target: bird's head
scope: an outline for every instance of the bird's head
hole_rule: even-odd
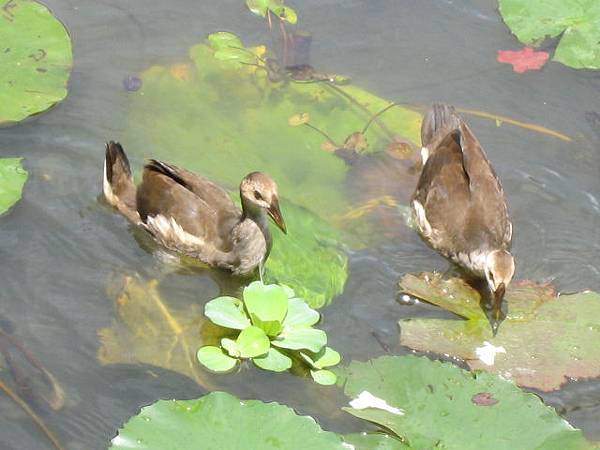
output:
[[[286,234],[287,228],[279,207],[278,190],[277,184],[272,178],[265,174],[260,172],[252,172],[242,179],[240,186],[240,195],[245,209],[248,208],[255,211],[265,210],[279,228]]]
[[[494,307],[495,319],[499,320],[501,308],[501,304],[504,297],[505,291],[511,281],[514,274],[515,266],[513,257],[510,252],[503,250],[494,250],[487,255],[485,263],[485,277],[490,290],[494,295]]]

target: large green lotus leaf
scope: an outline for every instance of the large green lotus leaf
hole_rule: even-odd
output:
[[[266,281],[270,283],[283,283],[293,288],[295,295],[305,300],[313,308],[320,308],[330,303],[334,297],[342,293],[348,276],[348,258],[339,240],[339,232],[330,225],[306,209],[285,202],[282,206],[283,213],[288,224],[288,234],[284,235],[273,229],[273,247],[266,264]]]
[[[28,175],[27,171],[22,167],[21,158],[8,158],[4,159],[0,159],[0,214],[4,213],[18,201],[21,197],[23,187],[27,179]]]
[[[102,365],[115,364],[146,364],[177,372],[190,378],[206,389],[213,389],[197,359],[197,351],[204,344],[201,329],[204,319],[201,308],[194,304],[184,308],[173,308],[163,299],[158,291],[156,279],[144,283],[133,277],[126,277],[122,291],[118,294],[115,300],[116,316],[111,326],[98,330],[100,346],[97,352],[97,359]]]
[[[547,391],[559,389],[561,385],[571,379],[580,379],[600,376],[600,295],[593,292],[557,296],[552,287],[525,282],[513,283],[507,291],[505,299],[509,313],[499,327],[497,335],[493,336],[489,322],[479,305],[480,294],[460,279],[454,278],[447,280],[436,274],[423,274],[419,276],[407,275],[401,280],[400,285],[402,291],[460,315],[467,320],[421,319],[405,319],[400,321],[401,335],[400,340],[402,344],[417,350],[450,355],[463,359],[473,369],[480,369],[500,374],[515,381],[519,385]]]
[[[410,450],[411,448],[409,445],[387,434],[379,433],[356,433],[343,436],[344,441],[348,444],[353,445],[356,450]]]
[[[523,392],[511,382],[485,372],[471,373],[451,364],[414,356],[385,356],[366,362],[353,362],[346,368],[338,369],[346,395],[359,401],[344,409],[355,416],[373,422],[394,433],[413,448],[436,448],[468,450],[531,449],[585,449],[591,447],[579,430],[575,430],[551,408],[544,405],[537,395]]]
[[[331,86],[326,83],[271,83],[264,70],[232,61],[222,61],[214,58],[212,49],[200,43],[190,49],[190,62],[169,67],[153,66],[140,75],[144,83],[141,89],[129,95],[131,100],[126,140],[127,148],[137,156],[163,158],[236,189],[243,176],[254,170],[260,170],[270,174],[278,183],[280,196],[308,209],[327,219],[346,212],[350,206],[344,194],[344,181],[348,170],[345,162],[320,147],[326,138],[305,126],[291,127],[287,120],[294,114],[309,112],[311,123],[326,132],[341,145],[350,134],[362,129],[372,114],[390,103],[355,86]],[[378,119],[392,132],[418,142],[420,118],[418,113],[399,107],[393,107]],[[389,138],[375,122],[365,134],[371,147],[366,151],[384,150]],[[288,223],[290,231],[295,224]]]
[[[227,450],[341,450],[345,448],[340,437],[333,433],[323,431],[313,418],[306,416],[299,416],[289,407],[275,403],[266,403],[256,400],[242,400],[223,392],[214,392],[195,400],[161,400],[142,409],[140,413],[129,420],[112,441],[111,449],[170,450],[188,450],[212,449]]]
[[[541,41],[547,36],[553,37],[562,35],[553,59],[573,68],[581,68],[600,69],[600,2],[596,0],[499,0],[499,9],[506,24],[522,43],[529,44],[534,44]]]
[[[67,94],[67,85],[72,65],[72,52],[70,38],[65,28],[50,12],[46,7],[36,1],[26,0],[0,0],[0,75],[0,124],[19,121],[31,115],[44,111],[65,98]]]

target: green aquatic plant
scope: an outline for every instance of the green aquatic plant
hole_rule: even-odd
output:
[[[209,449],[230,450],[291,450],[295,449],[312,450],[347,450],[339,436],[334,433],[323,431],[312,417],[297,415],[291,408],[274,402],[266,403],[256,400],[242,400],[223,392],[214,392],[195,400],[162,400],[143,408],[139,414],[131,418],[119,431],[110,448],[114,450],[135,448],[142,450],[164,450],[168,449],[187,450]]]
[[[297,14],[292,8],[285,6],[283,0],[246,0],[246,4],[251,12],[261,17],[266,18],[270,21],[270,14],[274,15],[282,21],[294,24],[297,22]]]
[[[365,362],[353,362],[347,367],[337,369],[339,384],[343,384],[346,395],[352,399],[350,406],[342,409],[354,416],[376,424],[392,432],[400,442],[379,436],[358,438],[354,436],[350,442],[366,442],[365,448],[396,449],[409,448],[422,449],[436,448],[468,450],[472,449],[507,450],[516,448],[553,450],[572,449],[592,449],[590,443],[586,441],[580,430],[575,429],[541,401],[538,396],[521,391],[511,382],[485,372],[471,373],[451,364],[413,356],[385,356]]]
[[[313,328],[320,318],[319,313],[313,309],[302,299],[296,297],[292,289],[279,285],[266,285],[258,280],[245,287],[242,300],[232,297],[217,297],[205,305],[205,314],[214,324],[233,330],[240,330],[236,336],[221,338],[221,347],[205,346],[200,348],[197,355],[199,362],[210,370],[217,372],[226,372],[234,369],[240,360],[251,359],[255,365],[263,369],[278,372],[290,369],[294,360],[306,366],[317,383],[328,385],[336,383],[336,376],[325,368],[337,365],[340,361],[340,355],[334,350],[326,346],[327,337],[324,331]]]
[[[424,318],[400,320],[401,344],[417,350],[450,355],[464,360],[470,368],[501,374],[519,385],[547,391],[556,390],[569,380],[597,377],[600,373],[600,294],[591,291],[559,296],[550,285],[539,285],[529,282],[513,283],[507,291],[505,299],[508,309],[507,317],[500,325],[497,335],[493,336],[488,320],[480,305],[480,294],[460,278],[443,279],[439,274],[429,274],[405,275],[400,282],[401,291],[450,311],[465,320],[455,320]]]
[[[151,148],[153,156],[192,170],[235,190],[240,179],[252,170],[263,170],[277,181],[282,199],[281,204],[288,228],[288,236],[275,235],[273,250],[266,264],[265,281],[270,282],[285,282],[312,306],[318,308],[329,303],[342,292],[347,278],[347,259],[340,230],[331,225],[355,206],[346,195],[349,166],[334,154],[321,148],[325,140],[323,136],[305,127],[292,127],[287,123],[290,117],[301,112],[309,113],[310,122],[340,143],[356,131],[360,131],[374,114],[389,106],[389,102],[353,85],[333,86],[327,82],[302,83],[288,80],[273,83],[265,67],[265,47],[245,47],[237,36],[223,32],[210,35],[207,43],[191,47],[189,62],[168,67],[153,66],[141,74],[142,86],[138,91],[129,93],[130,107],[125,138],[132,158],[148,156],[147,149]],[[390,132],[419,143],[420,113],[396,106],[377,118],[364,134],[369,144],[362,154],[384,151],[390,140]]]
[[[0,215],[5,213],[7,211],[21,198],[24,185],[28,177],[28,173],[23,167],[21,162],[23,158],[5,158],[0,160]]]
[[[347,395],[353,399],[345,410],[355,416],[381,426],[385,431],[340,435],[325,431],[310,417],[299,416],[289,407],[275,403],[264,403],[258,400],[242,400],[223,392],[214,392],[194,400],[161,400],[142,409],[140,413],[127,421],[112,441],[112,449],[136,448],[146,450],[175,448],[181,450],[204,448],[231,450],[286,450],[311,449],[400,450],[434,448],[453,450],[485,449],[496,450],[514,449],[585,450],[593,448],[583,437],[581,431],[573,428],[535,395],[523,392],[510,382],[488,373],[473,374],[451,364],[413,356],[387,356],[364,362],[352,362],[348,367],[336,369],[340,376],[339,381]],[[230,325],[241,326],[244,321],[241,314],[229,312],[222,315]]]
[[[528,45],[536,45],[544,41],[545,37],[555,37],[560,36],[560,41],[556,49],[553,59],[566,65],[578,69],[584,68],[593,69],[600,69],[600,3],[596,0],[499,0],[499,9],[504,21],[521,42]]]
[[[2,67],[0,74],[0,124],[18,122],[32,115],[46,110],[67,96],[67,84],[72,66],[72,50],[69,35],[62,23],[57,20],[45,6],[35,1],[27,0],[0,0],[0,63]]]

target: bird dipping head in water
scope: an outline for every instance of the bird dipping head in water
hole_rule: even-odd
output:
[[[512,279],[515,268],[514,260],[510,252],[503,250],[492,250],[487,256],[485,262],[485,276],[488,286],[494,297],[493,311],[495,321],[498,322],[501,314],[501,307],[505,292]]]

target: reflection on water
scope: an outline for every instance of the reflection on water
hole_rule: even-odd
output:
[[[209,32],[226,29],[238,32],[250,44],[268,40],[263,24],[245,11],[241,0],[230,0],[213,3],[188,0],[171,1],[51,0],[46,2],[67,25],[74,40],[75,62],[69,98],[53,110],[24,124],[0,130],[1,156],[23,155],[30,175],[23,199],[7,216],[0,217],[0,239],[2,316],[11,320],[13,336],[25,345],[60,382],[65,392],[65,405],[59,413],[42,404],[35,409],[68,449],[104,448],[118,426],[142,406],[160,398],[201,396],[203,389],[188,377],[146,365],[99,365],[95,359],[100,345],[96,330],[109,327],[115,318],[114,293],[106,293],[110,281],[129,274],[147,282],[158,277],[161,291],[176,308],[191,304],[200,307],[220,291],[235,292],[237,282],[205,270],[183,271],[165,267],[135,236],[128,224],[99,200],[104,140],[121,138],[126,126],[127,94],[122,80],[154,64],[172,64],[184,59],[190,46],[202,40]],[[516,42],[498,18],[494,0],[445,1],[427,0],[408,5],[391,0],[377,2],[308,0],[301,3],[290,1],[300,15],[302,26],[312,32],[312,64],[320,70],[350,75],[355,83],[391,100],[426,105],[441,99],[467,109],[479,109],[543,125],[573,137],[573,143],[485,119],[468,118],[504,183],[514,223],[518,279],[553,280],[560,290],[600,289],[599,137],[596,117],[600,80],[595,73],[571,70],[552,62],[541,72],[518,76],[494,61],[497,48],[515,48]],[[396,284],[403,272],[448,268],[446,263],[404,226],[397,209],[383,201],[366,212],[381,238],[375,245],[350,253],[350,273],[344,294],[326,309],[321,327],[346,360],[365,359],[385,353],[408,353],[398,345],[398,318],[447,314],[430,307],[397,303]],[[336,432],[363,428],[338,408],[345,400],[339,390],[325,388],[291,375],[260,372],[249,365],[239,374],[206,377],[210,385],[243,397],[276,400],[318,417],[323,426]],[[385,154],[353,163],[346,191],[358,206],[374,198],[392,197],[399,203],[405,202],[416,180],[411,161]],[[559,392],[543,396],[593,439],[600,439],[597,417],[600,400],[600,381],[571,384]],[[5,397],[0,397],[0,448],[48,449],[48,442],[23,412]],[[146,148],[143,155],[151,157],[156,149]]]

